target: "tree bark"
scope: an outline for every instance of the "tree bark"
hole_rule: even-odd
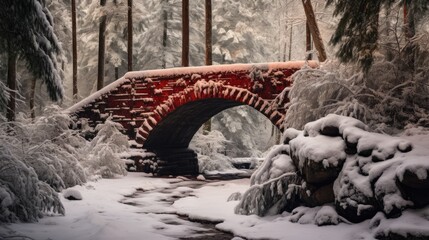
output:
[[[115,69],[115,79],[119,79],[119,67],[115,67],[114,71]]]
[[[415,36],[415,31],[416,33],[415,26],[414,9],[415,7],[413,2],[411,0],[410,2],[404,1],[404,20],[405,34],[408,40]]]
[[[168,35],[168,13],[164,7],[163,14],[163,29],[162,48],[162,57],[161,61],[162,61],[161,65],[164,70],[166,67],[166,58],[165,54],[167,45]],[[168,5],[168,0],[164,0],[165,1]]]
[[[104,71],[105,65],[105,37],[106,23],[107,17],[108,16],[104,15],[100,17],[99,34],[99,42],[98,63],[98,71],[97,86],[97,90],[100,90],[104,85],[104,75],[105,69]],[[105,6],[106,2],[106,0],[100,0],[100,6]]]
[[[7,86],[9,89],[9,98],[7,111],[6,116],[8,121],[15,121],[16,101],[16,64],[17,56],[12,47],[9,45],[13,44],[9,42],[8,51],[8,67],[7,82]]]
[[[190,66],[189,65],[189,0],[182,0],[182,67]]]
[[[31,117],[34,122],[35,116],[35,94],[36,82],[36,78],[33,77],[31,81],[30,97],[29,101],[31,116]]]
[[[288,60],[291,61],[292,55],[292,51],[293,35],[293,25],[291,24],[290,30],[289,43],[289,47]]]
[[[127,47],[128,55],[128,71],[132,71],[133,69],[133,29],[132,10],[133,0],[128,0],[128,27],[127,25],[128,41]]]
[[[76,20],[76,4],[75,0],[71,0],[72,8],[72,61],[73,67],[72,65],[73,71],[72,81],[73,89],[73,101],[76,102],[77,100],[78,95],[77,78],[77,39]]]
[[[412,1],[404,1],[404,24],[406,41],[406,45],[403,52],[403,58],[406,62],[410,70],[414,70],[415,68],[415,49],[416,47],[412,40],[416,33],[415,24],[415,18],[414,14],[415,10],[415,3]]]
[[[212,65],[212,1],[210,0],[205,0],[205,65]]]
[[[212,65],[212,1],[210,0],[205,0],[205,65]],[[206,135],[211,131],[211,118],[204,123],[203,128],[203,134]]]
[[[312,42],[311,35],[308,22],[307,20],[306,27],[306,59],[308,60],[312,60],[312,53],[309,52],[312,50]]]
[[[311,34],[313,38],[314,44],[318,52],[318,57],[319,61],[324,62],[327,58],[326,52],[317,23],[313,9],[311,2],[311,0],[302,0],[307,20]]]

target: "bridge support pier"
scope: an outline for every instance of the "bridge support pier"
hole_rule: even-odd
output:
[[[163,176],[168,175],[178,176],[176,175],[198,175],[199,171],[197,155],[193,150],[186,148],[170,148],[166,149],[152,149],[151,151],[157,155],[158,159],[157,163],[158,167],[155,175]]]

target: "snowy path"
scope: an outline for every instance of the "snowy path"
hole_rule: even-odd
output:
[[[243,192],[249,187],[249,179],[242,179],[226,181],[212,181],[208,182],[186,181],[175,178],[153,178],[148,175],[137,173],[130,173],[127,177],[116,179],[104,179],[81,186],[74,187],[83,194],[83,201],[71,201],[63,199],[66,210],[66,216],[46,216],[37,223],[27,224],[14,224],[0,227],[0,236],[24,235],[36,240],[115,240],[123,238],[128,240],[157,239],[231,239],[233,235],[213,230],[214,224],[206,224],[210,222],[220,223],[215,227],[223,231],[231,232],[235,235],[250,239],[294,239],[298,236],[302,239],[314,239],[315,234],[321,239],[352,239],[351,235],[359,233],[368,224],[353,225],[353,226],[342,224],[338,226],[326,227],[321,228],[311,224],[304,225],[289,223],[287,214],[263,218],[255,216],[245,216],[235,215],[233,211],[237,201],[227,202],[227,198],[234,192]]]
[[[141,173],[130,173],[127,177],[116,179],[104,179],[81,186],[73,187],[82,193],[83,201],[70,201],[62,198],[66,209],[66,216],[46,216],[37,223],[23,224],[0,225],[0,239],[69,240],[112,240],[125,239],[129,240],[176,239],[230,239],[234,236],[250,239],[289,239],[309,240],[318,239],[322,240],[367,239],[373,239],[369,221],[352,225],[341,223],[336,226],[327,226],[319,227],[310,222],[290,223],[290,213],[266,217],[235,215],[234,211],[237,201],[227,202],[228,197],[235,192],[244,192],[249,186],[249,179],[241,179],[226,181],[191,181],[175,178],[154,178]],[[9,238],[17,235],[31,237],[29,238]],[[213,229],[215,227],[222,231],[231,232],[226,234]],[[405,219],[395,219],[399,223]],[[214,222],[219,224],[208,224]]]
[[[204,239],[215,239],[220,240],[233,238],[233,235],[229,233],[220,231],[215,228],[215,225],[220,221],[204,221],[191,219],[186,215],[179,215],[175,209],[171,207],[177,200],[187,197],[194,197],[193,191],[202,187],[207,184],[207,182],[201,181],[181,181],[173,183],[167,187],[147,191],[138,188],[136,192],[122,200],[121,203],[133,206],[135,206],[141,214],[147,214],[151,215],[156,214],[165,226],[160,225],[159,230],[165,230],[170,227],[180,225],[189,227],[189,235],[187,236],[180,237],[180,239],[191,239],[195,240]]]
[[[206,185],[222,185],[222,183],[195,181],[186,181],[176,178],[153,178],[148,175],[140,173],[130,173],[126,177],[115,179],[104,179],[81,186],[73,187],[83,195],[83,201],[70,201],[62,198],[66,211],[66,216],[46,216],[37,223],[25,224],[15,224],[0,226],[0,239],[16,236],[26,236],[30,238],[12,238],[10,239],[61,240],[115,240],[125,237],[129,240],[140,239],[232,239],[233,235],[216,230],[211,222],[202,221],[198,222],[190,221],[187,216],[179,213],[172,205],[177,199],[193,196],[194,189]],[[248,186],[248,179],[234,181],[240,184],[233,184],[243,190]]]

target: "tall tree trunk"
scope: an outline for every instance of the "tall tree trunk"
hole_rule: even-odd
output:
[[[414,14],[415,10],[415,3],[412,2],[414,1],[404,1],[404,20],[405,34],[408,40],[414,37],[416,32],[415,25],[415,18]]]
[[[293,25],[292,23],[290,29],[289,44],[289,51],[288,60],[291,61],[292,55],[292,51],[293,35]]]
[[[163,10],[163,29],[162,48],[162,62],[161,64],[163,69],[167,68],[166,67],[166,58],[165,54],[167,45],[168,35],[168,13],[165,7]],[[167,0],[162,1],[168,4],[168,0]]]
[[[114,68],[115,72],[115,80],[118,79],[119,79],[119,67],[116,67]]]
[[[189,65],[189,0],[182,0],[182,67],[190,66]]]
[[[415,49],[416,47],[412,40],[416,33],[415,24],[415,6],[416,8],[414,1],[404,1],[404,24],[406,41],[406,45],[403,52],[403,58],[405,59],[408,66],[410,70],[414,70],[415,68]]]
[[[384,29],[382,30],[382,34],[384,34],[387,40],[391,38],[391,32],[392,30],[390,18],[390,10],[387,9],[385,12],[384,21]],[[394,58],[394,53],[392,49],[395,47],[392,41],[386,41],[384,44],[384,50],[386,53],[386,60],[388,61],[392,61]]]
[[[208,65],[212,65],[212,1],[210,0],[205,0],[205,64]]]
[[[29,101],[31,116],[33,122],[35,118],[35,93],[36,83],[36,79],[34,76],[31,81],[30,97]]]
[[[16,101],[16,66],[17,54],[14,52],[12,47],[9,45],[13,44],[9,42],[8,51],[8,67],[7,82],[7,86],[9,89],[9,96],[8,107],[6,116],[8,121],[15,121]]]
[[[108,16],[104,15],[100,17],[99,34],[99,42],[98,63],[98,71],[97,86],[97,90],[100,90],[104,85],[104,77],[105,69],[104,71],[105,65],[105,39],[106,23],[107,17]],[[106,2],[106,0],[100,0],[100,6],[105,6]]]
[[[302,0],[307,20],[311,34],[313,38],[314,44],[318,52],[318,57],[319,61],[324,62],[327,58],[326,52],[317,23],[313,9],[311,2],[311,0]]]
[[[127,28],[128,38],[128,43],[127,47],[128,55],[128,71],[132,71],[133,69],[133,29],[132,10],[133,0],[128,0],[128,24]]]
[[[283,46],[283,52],[281,53],[282,57],[282,61],[285,62],[287,58],[287,49],[288,51],[287,44],[287,38],[286,36],[282,39],[284,39]],[[284,25],[284,34],[287,35],[288,31],[288,26],[286,22]]]
[[[77,39],[76,20],[76,4],[75,0],[71,0],[72,8],[72,61],[73,67],[72,65],[73,71],[72,81],[73,89],[73,101],[76,102],[78,97],[77,77]]]
[[[312,40],[310,31],[308,21],[306,24],[306,53],[307,57],[306,55],[307,60],[312,60],[312,53],[310,52],[312,49]]]
[[[210,0],[205,0],[205,65],[212,65],[212,1]],[[204,123],[203,128],[203,134],[208,134],[211,130],[211,118]]]

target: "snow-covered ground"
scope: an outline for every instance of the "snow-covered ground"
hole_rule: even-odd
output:
[[[151,239],[171,239],[199,237],[209,234],[215,234],[206,225],[197,222],[215,221],[217,229],[230,232],[235,236],[250,239],[327,239],[331,240],[350,239],[373,239],[376,232],[395,229],[399,232],[410,229],[416,232],[429,231],[429,207],[418,210],[406,210],[401,217],[387,220],[377,216],[372,219],[356,224],[341,223],[334,226],[318,226],[314,224],[314,218],[312,214],[317,212],[310,209],[305,209],[309,217],[300,219],[298,224],[290,221],[293,216],[289,213],[265,217],[238,215],[234,214],[234,208],[239,201],[226,201],[231,194],[237,192],[243,193],[249,186],[249,179],[242,179],[226,181],[205,181],[191,180],[184,178],[155,178],[143,173],[129,173],[126,177],[114,179],[103,179],[80,186],[73,187],[82,195],[83,200],[78,201],[68,200],[61,195],[66,211],[66,216],[46,216],[37,223],[24,223],[0,225],[0,239],[15,236],[9,239],[28,239],[20,236],[24,236],[39,240],[71,240],[80,239],[84,240]],[[418,134],[411,136],[400,136],[413,142],[416,155],[429,156],[429,134]],[[373,224],[378,218],[381,224]],[[68,196],[77,191],[68,191]]]

